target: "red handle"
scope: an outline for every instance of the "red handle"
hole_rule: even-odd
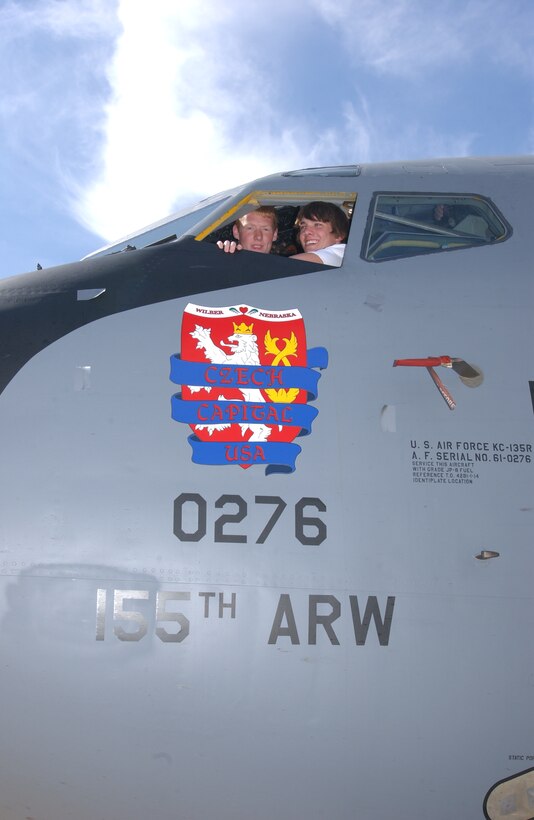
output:
[[[393,361],[393,366],[411,366],[430,367],[439,366],[452,367],[452,361],[450,356],[441,356],[439,357],[430,357],[418,359],[398,359]]]

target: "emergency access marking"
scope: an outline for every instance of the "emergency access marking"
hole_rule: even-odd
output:
[[[450,440],[438,439],[433,441],[427,440],[411,439],[410,444],[413,483],[452,484],[473,484],[480,476],[481,465],[488,464],[528,465],[532,463],[532,444],[525,442],[503,442]]]

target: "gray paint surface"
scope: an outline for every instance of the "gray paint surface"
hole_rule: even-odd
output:
[[[0,576],[2,735],[10,741],[0,746],[0,816],[5,820],[192,818],[366,818],[480,818],[485,795],[494,783],[531,766],[533,727],[532,462],[496,461],[494,445],[533,444],[530,349],[532,294],[526,175],[463,163],[458,174],[406,173],[404,168],[368,169],[351,181],[359,196],[344,267],[332,271],[302,265],[303,274],[194,294],[108,315],[76,329],[41,350],[17,373],[0,398],[2,485]],[[298,307],[305,320],[308,347],[326,346],[330,364],[319,380],[318,415],[291,475],[266,476],[263,469],[193,465],[185,427],[170,418],[169,356],[180,350],[180,318],[189,301],[212,307],[245,304],[276,310]],[[401,185],[405,190],[475,191],[493,198],[515,230],[505,244],[371,265],[358,257],[372,193]],[[451,413],[422,368],[391,368],[394,358],[454,355],[480,366],[486,378],[471,391],[451,372],[439,372],[458,402]],[[173,501],[184,492],[206,499],[206,535],[196,543],[181,542],[173,533]],[[213,534],[219,510],[215,503],[224,494],[240,496],[247,502],[247,517],[225,531],[247,535],[247,543],[216,543]],[[295,507],[301,498],[322,500],[327,512],[307,511],[326,521],[327,537],[320,545],[302,544],[295,536]],[[383,619],[389,598],[395,598],[387,644],[381,645],[372,619],[363,645],[350,603],[357,597],[360,616],[374,598]],[[271,511],[254,500],[277,495],[288,504],[265,544],[255,543]],[[446,483],[414,482],[414,457],[465,472],[439,473]],[[291,602],[294,625],[269,644],[282,595]],[[436,462],[448,450],[460,454],[489,453],[489,461]],[[486,548],[500,552],[496,560],[480,561],[474,557]],[[184,525],[195,528],[195,505],[188,505]],[[188,634],[180,641],[168,639],[188,621]],[[147,632],[139,641],[119,639],[140,629]],[[458,475],[471,483],[448,483]]]

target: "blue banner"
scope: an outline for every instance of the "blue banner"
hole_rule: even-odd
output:
[[[307,349],[307,366],[313,368],[326,369],[328,366],[328,351],[323,347],[319,347],[315,348]]]
[[[306,391],[308,401],[317,399],[319,374],[313,368],[325,369],[328,365],[328,354],[325,348],[320,347],[307,350],[307,367],[297,366],[242,365],[221,363],[183,361],[178,354],[172,355],[170,379],[177,384],[221,390],[236,389],[249,397],[258,394],[260,401],[244,401],[240,399],[196,400],[184,400],[180,393],[173,396],[171,402],[172,419],[194,426],[213,427],[216,433],[218,425],[246,425],[253,429],[259,425],[268,425],[274,430],[277,426],[297,428],[299,436],[307,436],[318,413],[316,408],[303,403],[263,401],[259,391],[297,388]],[[193,450],[192,461],[203,465],[218,465],[235,464],[245,467],[261,464],[266,467],[265,474],[293,472],[301,447],[291,442],[241,440],[228,442],[214,440],[204,441],[194,434],[187,438]],[[241,432],[236,428],[237,436]]]
[[[201,387],[247,389],[264,389],[299,388],[307,391],[313,399],[317,397],[317,385],[320,375],[311,368],[317,367],[323,370],[328,364],[328,354],[325,348],[314,348],[307,351],[308,367],[292,366],[275,366],[263,365],[255,366],[190,362],[182,360],[178,354],[171,356],[171,366],[170,379],[176,384]]]
[[[193,450],[192,459],[194,463],[205,465],[225,465],[238,464],[242,466],[251,466],[259,464],[266,465],[266,473],[290,473],[295,471],[295,460],[301,451],[301,447],[293,443],[267,442],[205,442],[192,435],[187,438]]]
[[[297,403],[247,402],[239,400],[217,401],[203,401],[183,400],[180,393],[171,398],[171,406],[172,418],[176,421],[193,425],[242,424],[253,425],[262,424],[299,427],[304,429],[306,433],[310,432],[312,423],[318,414],[318,410],[312,406]]]

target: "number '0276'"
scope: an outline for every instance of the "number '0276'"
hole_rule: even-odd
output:
[[[183,493],[174,500],[174,534],[182,542],[199,542],[206,536],[208,525],[208,503],[199,493]],[[238,526],[246,519],[248,512],[248,504],[240,495],[223,494],[214,503],[215,510],[222,510],[221,514],[214,513],[213,530],[213,538],[216,543],[247,543],[249,536]],[[325,521],[317,514],[326,512],[326,505],[321,499],[313,497],[303,497],[294,506],[294,536],[302,545],[319,545],[327,538],[327,527]],[[265,524],[255,539],[255,543],[262,544],[266,542],[287,506],[286,502],[278,496],[255,496],[254,505],[266,507]],[[268,507],[274,508],[271,512]]]

